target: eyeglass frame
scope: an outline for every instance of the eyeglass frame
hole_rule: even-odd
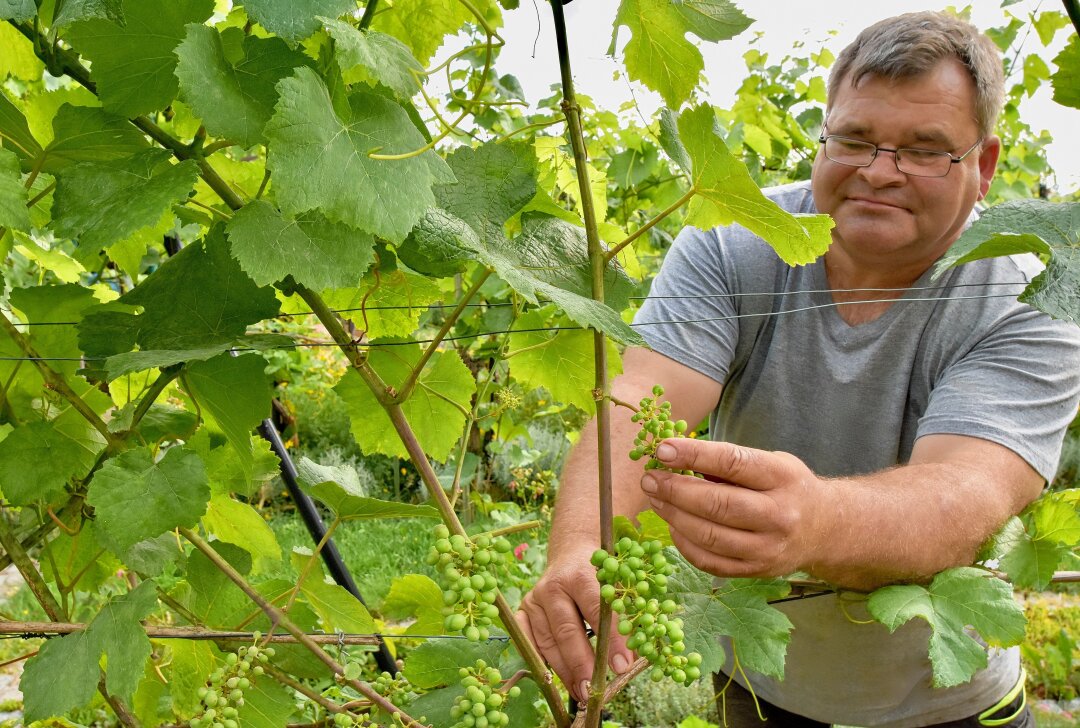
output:
[[[870,142],[834,134],[828,135],[820,134],[818,142],[823,145],[822,153],[832,162],[846,166],[858,168],[863,168],[871,166],[881,151],[893,153],[894,164],[899,172],[913,176],[936,179],[944,178],[948,175],[954,165],[961,162],[985,141],[985,138],[980,138],[969,149],[959,156],[954,155],[950,152],[910,147],[889,148],[880,146]],[[900,153],[905,150],[911,152],[918,152],[938,155],[949,158],[950,165],[942,175],[930,175],[910,172],[900,168]],[[824,146],[829,139],[837,139],[867,145],[873,148],[873,153],[869,161],[865,164],[855,164],[836,160],[829,156],[825,150]],[[823,129],[828,128],[823,124]]]

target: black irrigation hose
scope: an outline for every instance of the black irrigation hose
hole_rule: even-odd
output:
[[[314,543],[318,544],[324,538],[327,529],[311,497],[299,487],[296,468],[272,420],[267,417],[258,427],[259,434],[269,442],[273,451],[280,460],[281,476]],[[333,580],[348,591],[366,606],[367,605],[332,539],[327,540],[321,552],[322,559]],[[383,638],[379,636],[375,657],[379,670],[395,675],[398,671],[398,667]]]

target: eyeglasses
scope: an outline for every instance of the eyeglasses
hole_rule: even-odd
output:
[[[982,138],[959,157],[946,152],[914,148],[886,148],[867,142],[836,135],[823,136],[818,140],[824,147],[825,156],[831,161],[848,166],[867,167],[873,163],[878,153],[883,151],[893,153],[896,168],[905,174],[924,177],[945,177],[954,165],[961,162],[983,142]]]

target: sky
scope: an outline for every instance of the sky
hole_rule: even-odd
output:
[[[745,75],[743,56],[758,32],[763,35],[753,46],[777,61],[792,50],[794,42],[804,41],[804,52],[816,50],[822,40],[835,54],[863,28],[879,19],[916,9],[944,10],[946,3],[931,3],[919,6],[897,0],[832,0],[815,3],[804,0],[736,0],[736,5],[756,21],[737,38],[716,44],[698,43],[705,57],[706,91],[713,104],[728,108],[734,100],[736,87]],[[607,55],[618,0],[575,0],[564,7],[576,90],[592,97],[599,107],[614,110],[632,98],[628,80],[612,78],[621,65]],[[550,86],[560,80],[551,14],[546,0],[522,0],[519,9],[504,12],[504,47],[497,64],[498,73],[511,73],[519,79],[530,103],[550,95]],[[1048,150],[1049,163],[1056,170],[1059,191],[1080,190],[1080,135],[1073,133],[1080,120],[1080,110],[1066,108],[1054,103],[1048,82],[1021,106],[1022,116],[1037,132],[1045,127],[1056,139]],[[973,0],[972,21],[981,28],[1003,25],[1006,20],[997,0]],[[1057,68],[1050,62],[1068,38],[1068,28],[1060,30],[1051,48],[1043,49],[1034,31],[1027,40],[1024,53],[1038,51],[1052,71]],[[1062,9],[1059,2],[1022,0],[1005,9],[1025,21],[1031,11]],[[648,117],[661,105],[660,97],[635,83],[632,96]],[[629,29],[620,28],[620,43],[629,40]]]

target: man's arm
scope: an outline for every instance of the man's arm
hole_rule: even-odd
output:
[[[545,658],[575,696],[585,700],[587,691],[581,684],[591,678],[594,655],[584,630],[584,621],[596,628],[599,614],[599,585],[589,558],[599,546],[597,439],[595,422],[589,422],[563,468],[549,545],[547,568],[535,587],[524,598],[518,618]],[[642,396],[650,396],[653,385],[660,384],[665,388],[665,398],[672,403],[673,416],[695,424],[707,415],[719,400],[721,384],[660,354],[644,349],[628,349],[623,356],[623,374],[612,383],[612,395],[635,404]],[[611,435],[613,483],[613,510],[616,515],[633,516],[650,506],[639,486],[644,463],[631,461],[627,455],[639,429],[624,407],[612,408]],[[617,634],[611,654],[611,667],[621,673],[633,657]]]
[[[945,568],[971,563],[981,545],[1010,516],[1017,513],[1040,493],[1043,480],[1023,459],[1005,447],[986,440],[958,435],[930,435],[917,440],[909,464],[870,475],[836,479],[818,479],[802,461],[787,453],[756,450],[726,443],[682,440],[667,440],[671,450],[657,453],[670,467],[694,469],[719,483],[652,470],[641,481],[654,509],[670,523],[674,543],[695,566],[721,576],[776,576],[802,569],[835,585],[866,591],[894,581],[924,579]]]

